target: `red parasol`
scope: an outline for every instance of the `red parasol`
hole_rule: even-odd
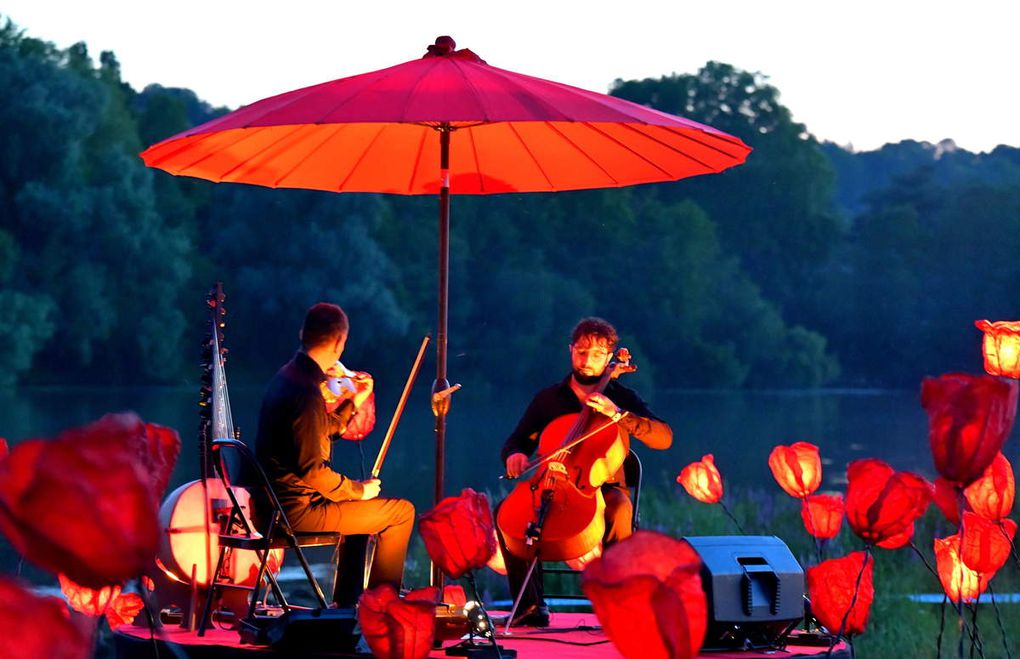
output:
[[[422,59],[281,94],[252,104],[151,146],[141,154],[146,164],[176,174],[215,181],[342,192],[379,192],[409,195],[439,194],[439,252],[436,393],[450,387],[446,377],[449,240],[449,195],[576,190],[668,181],[721,171],[744,162],[750,150],[741,140],[704,125],[616,98],[492,67],[470,50],[456,50],[453,39],[441,36]],[[446,398],[434,405],[437,418],[435,503],[443,498]]]

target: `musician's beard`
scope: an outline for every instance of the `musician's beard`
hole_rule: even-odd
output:
[[[601,374],[595,375],[583,375],[575,369],[573,371],[573,377],[575,381],[582,385],[590,385],[598,383],[601,378]]]

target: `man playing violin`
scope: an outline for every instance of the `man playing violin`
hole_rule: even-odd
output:
[[[616,349],[618,336],[614,327],[602,318],[590,317],[581,320],[572,331],[570,347],[571,373],[562,381],[538,392],[529,404],[517,426],[505,442],[501,454],[508,478],[516,478],[524,472],[538,447],[540,434],[554,420],[565,415],[581,412],[585,405],[599,415],[601,420],[615,422],[622,437],[633,436],[651,448],[666,449],[672,444],[672,431],[669,425],[655,415],[635,392],[614,379],[605,384],[602,392],[597,391]],[[509,553],[501,531],[499,538],[507,569],[511,595],[522,599],[511,625],[548,626],[549,613],[544,601],[541,562],[536,562],[531,578],[524,584],[530,562]],[[611,474],[601,488],[605,503],[605,531],[602,545],[607,546],[632,534],[632,503],[620,468],[617,473]]]
[[[378,543],[368,583],[370,588],[385,582],[400,588],[407,547],[414,521],[414,507],[408,500],[380,498],[380,479],[354,480],[334,470],[331,464],[331,438],[343,432],[358,408],[365,403],[374,388],[372,378],[366,374],[356,374],[350,391],[329,411],[321,387],[344,351],[350,325],[345,313],[337,304],[319,303],[308,309],[300,335],[301,348],[273,377],[264,396],[260,413],[255,454],[269,476],[289,522],[296,531],[317,531],[338,532],[346,536],[342,554],[338,560],[338,574],[332,599],[340,606],[354,606],[361,591],[364,577],[364,551],[368,535],[378,533]]]

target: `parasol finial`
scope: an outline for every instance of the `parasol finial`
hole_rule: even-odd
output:
[[[456,43],[452,37],[448,36],[440,36],[436,38],[434,45],[428,45],[425,57],[436,57],[449,55],[456,50]]]

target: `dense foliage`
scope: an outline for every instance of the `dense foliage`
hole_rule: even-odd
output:
[[[451,252],[450,372],[460,380],[533,386],[560,374],[568,332],[577,317],[596,313],[615,321],[642,368],[640,376],[660,386],[781,387],[839,384],[915,384],[922,373],[977,369],[977,339],[972,320],[1015,318],[1019,269],[1012,258],[1020,244],[1020,149],[1004,147],[980,156],[942,145],[906,142],[863,154],[818,142],[796,121],[764,76],[711,61],[695,74],[616,83],[611,93],[710,124],[742,138],[755,149],[746,164],[723,174],[661,185],[572,193],[453,198]],[[115,55],[103,52],[95,64],[82,43],[63,50],[25,34],[8,21],[0,27],[0,136],[0,383],[193,381],[200,336],[205,329],[204,294],[214,281],[224,281],[230,314],[233,376],[262,380],[293,350],[302,310],[322,299],[340,302],[352,315],[351,364],[400,379],[420,338],[435,325],[436,199],[263,189],[179,178],[146,168],[136,154],[146,146],[225,111],[209,107],[189,91],[153,85],[139,92],[122,81]]]

